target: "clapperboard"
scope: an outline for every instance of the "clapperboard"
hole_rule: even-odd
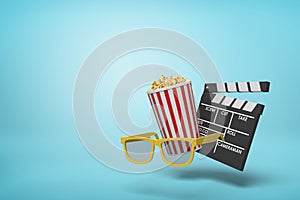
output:
[[[261,114],[263,113],[264,105],[230,97],[221,95],[215,93],[246,92],[269,92],[270,82],[235,82],[233,83],[211,83],[205,84],[205,88],[197,111],[197,119],[200,135],[208,135],[217,132],[222,132],[225,138],[225,142],[219,140],[215,143],[202,145],[201,148],[196,150],[197,152],[237,169],[243,171],[248,154],[256,128]]]

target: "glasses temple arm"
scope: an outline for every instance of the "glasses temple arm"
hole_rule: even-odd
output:
[[[202,136],[197,139],[196,142],[197,145],[205,144],[215,142],[216,142],[220,137],[223,142],[224,140],[225,142],[224,137],[222,133],[213,133],[215,134],[211,134],[206,136]]]

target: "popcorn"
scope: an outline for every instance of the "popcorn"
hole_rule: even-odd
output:
[[[152,87],[146,91],[150,92],[159,89],[175,85],[181,83],[190,81],[186,78],[181,76],[177,76],[173,77],[174,76],[166,77],[162,75],[161,74],[160,78],[154,81],[153,80]]]

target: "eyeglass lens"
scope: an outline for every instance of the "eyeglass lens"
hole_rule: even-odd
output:
[[[140,140],[138,141],[128,141],[125,143],[127,151],[128,156],[133,160],[137,162],[142,162],[146,161],[150,158],[152,151],[152,143],[146,140]]]
[[[189,161],[192,154],[191,148],[192,150],[192,145],[191,143],[187,141],[175,140],[176,141],[171,141],[163,142],[162,145],[162,151],[165,158],[168,162],[176,164],[183,164],[188,162]]]

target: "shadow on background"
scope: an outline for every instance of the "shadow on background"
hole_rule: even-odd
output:
[[[210,198],[213,191],[210,187],[199,187],[195,191],[195,185],[199,186],[207,183],[207,181],[211,181],[217,183],[246,189],[252,187],[259,187],[279,182],[280,178],[266,171],[249,171],[241,172],[230,168],[214,168],[195,167],[191,168],[169,168],[159,172],[154,175],[158,181],[154,181],[145,177],[130,187],[126,187],[127,192],[143,195],[150,197],[157,197],[175,199],[193,198],[201,192],[201,198]]]
[[[133,188],[127,188],[127,192],[129,192],[136,195],[137,194],[145,196],[152,198],[157,198],[157,197],[161,198],[178,199],[191,199],[195,198],[196,193],[199,193],[199,191],[195,193],[195,189],[192,191],[184,189],[183,188],[179,189],[175,187],[170,185],[171,186],[162,185],[161,185],[157,183],[152,183],[155,185],[149,186],[147,183],[146,185],[140,184],[136,186]],[[201,198],[205,197],[202,193]]]
[[[210,180],[227,184],[238,187],[248,187],[257,186],[274,182],[276,182],[276,178],[274,175],[259,171],[242,172],[232,169],[222,168],[224,169],[218,168],[187,168],[189,169],[172,170],[164,172],[172,178],[180,180],[199,180],[197,181],[206,180]]]

